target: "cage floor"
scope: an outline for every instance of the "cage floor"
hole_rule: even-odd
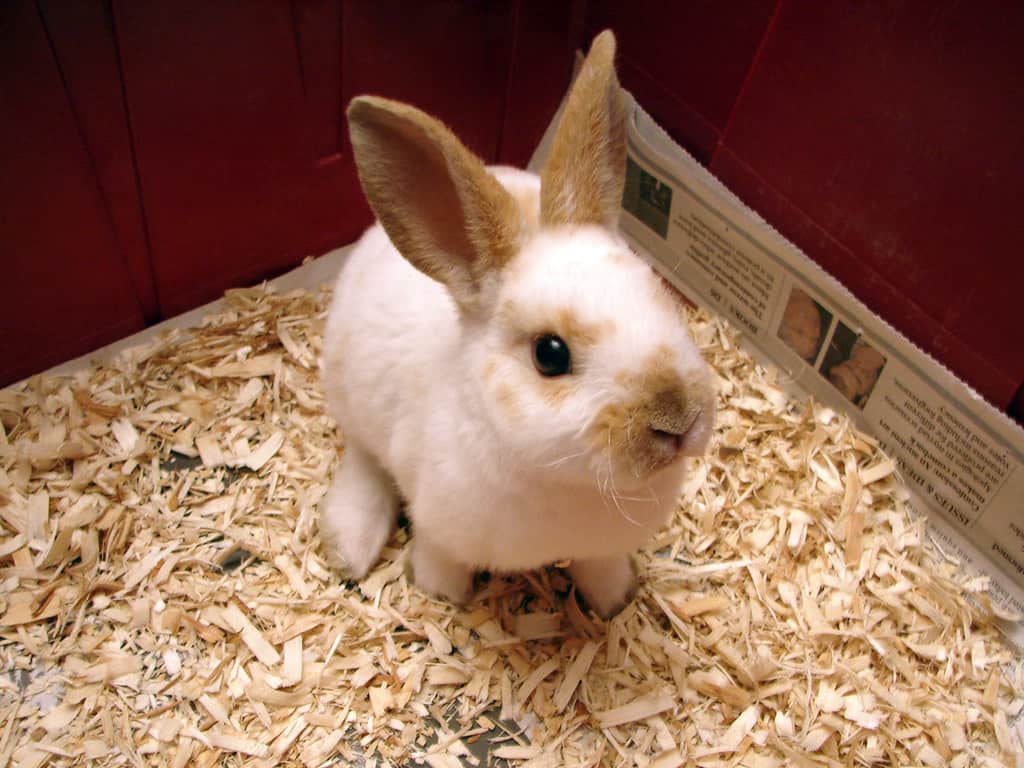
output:
[[[634,602],[608,623],[587,614],[561,568],[478,579],[472,604],[459,608],[428,598],[406,580],[403,559],[409,530],[397,530],[380,564],[359,584],[346,583],[329,570],[318,550],[316,510],[344,442],[323,412],[316,366],[326,291],[252,289],[230,292],[215,312],[193,330],[177,329],[75,373],[39,377],[0,393],[0,765],[259,766],[371,765],[693,766],[1013,765],[1021,747],[1008,722],[1021,711],[1024,668],[999,638],[983,588],[929,540],[890,461],[840,413],[786,396],[775,372],[756,366],[724,323],[697,313],[692,332],[721,379],[720,415],[712,451],[693,465],[674,520],[638,558],[643,584]]]

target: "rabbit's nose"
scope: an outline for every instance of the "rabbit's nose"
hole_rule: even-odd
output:
[[[649,429],[657,451],[667,458],[671,458],[682,450],[686,435],[697,420],[701,410],[699,405],[686,399],[679,390],[669,390],[658,393],[651,401],[649,412]]]

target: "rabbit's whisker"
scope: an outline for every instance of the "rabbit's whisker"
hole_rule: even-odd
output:
[[[546,463],[538,465],[541,468],[555,468],[575,458],[585,455],[588,451],[584,450],[576,453],[573,453]]]
[[[606,455],[608,464],[608,478],[611,491],[611,498],[615,505],[619,513],[626,521],[635,526],[640,527],[640,523],[629,516],[622,506],[621,501],[624,498],[619,495],[615,485],[614,474],[612,466],[611,454],[610,433],[609,436],[609,449]]]

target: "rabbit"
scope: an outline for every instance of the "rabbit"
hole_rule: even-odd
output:
[[[712,432],[716,397],[713,376],[687,332],[682,301],[616,232],[625,171],[625,109],[614,68],[615,39],[609,30],[597,36],[574,84],[541,175],[505,167],[488,168],[440,122],[409,105],[371,96],[356,97],[346,112],[361,187],[378,221],[359,240],[339,274],[323,332],[322,378],[328,410],[339,426],[346,446],[319,513],[322,544],[330,561],[358,581],[374,566],[396,523],[402,497],[412,529],[409,571],[418,588],[459,604],[469,599],[475,571],[518,572],[565,560],[577,591],[598,615],[610,618],[632,599],[636,584],[632,556],[673,514],[684,477],[684,457],[702,454]]]

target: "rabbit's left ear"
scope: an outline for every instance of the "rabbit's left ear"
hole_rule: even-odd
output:
[[[397,249],[417,269],[445,285],[461,309],[472,311],[480,307],[481,288],[488,275],[498,270],[516,254],[520,242],[522,222],[514,199],[487,170],[482,161],[461,143],[443,124],[412,106],[377,97],[365,96],[354,98],[347,112],[352,146],[360,181],[373,211]]]
[[[595,224],[614,229],[618,221],[624,184],[626,159],[625,134],[625,111],[614,67],[615,39],[610,30],[605,30],[595,38],[571,91],[541,174],[541,220],[544,225]]]

